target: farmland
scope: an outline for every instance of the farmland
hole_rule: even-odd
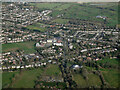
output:
[[[117,4],[115,4],[112,6],[112,4],[107,5],[109,4],[102,5],[105,6],[101,8],[101,6],[94,6],[89,4],[85,4],[81,5],[76,3],[72,4],[72,7],[71,5],[70,7],[71,3],[68,3],[66,7],[66,4],[62,5],[63,8],[59,7],[53,10],[53,11],[50,15],[50,16],[57,17],[57,16],[62,14],[65,16],[60,18],[67,18],[74,19],[72,18],[86,20],[98,21],[103,22],[103,20],[101,19],[97,19],[96,16],[99,15],[108,17],[107,22],[108,22],[107,24],[108,26],[112,26],[117,24],[117,11],[116,13],[117,9]],[[114,8],[112,11],[111,6],[114,7]],[[104,7],[108,6],[107,7],[107,8]]]
[[[47,3],[31,3],[30,5],[34,6],[40,9],[48,9],[53,10],[51,11],[53,12],[48,15],[56,18],[58,15],[62,15],[62,14],[64,15],[58,18],[60,19],[64,18],[65,19],[78,19],[94,21],[101,22],[105,22],[103,21],[105,20],[96,18],[96,16],[100,15],[102,16],[106,16],[107,18],[107,24],[105,24],[109,26],[113,26],[117,25],[118,21],[117,23],[117,17],[118,15],[116,11],[118,10],[117,3],[106,3],[99,5],[92,3],[86,3],[82,4],[78,3],[49,3],[51,4]],[[33,29],[37,29],[39,30],[36,26],[36,28],[34,27],[30,27]]]
[[[61,5],[61,3],[32,3],[29,5],[31,5],[43,10],[46,9],[52,9]]]

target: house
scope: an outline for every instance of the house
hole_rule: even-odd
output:
[[[38,43],[36,43],[36,47],[40,47],[41,45]]]
[[[63,46],[63,44],[61,43],[53,43],[53,45],[58,46]]]
[[[47,43],[52,43],[54,41],[52,40],[47,40]]]
[[[78,69],[83,67],[84,66],[77,65],[73,65],[72,68],[74,69]]]

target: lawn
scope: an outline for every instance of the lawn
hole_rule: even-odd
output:
[[[119,70],[109,69],[101,69],[103,75],[106,82],[109,83],[110,86],[115,87],[120,87],[120,79],[119,78],[120,74]]]
[[[10,83],[11,85],[12,79],[15,75],[16,74],[19,72],[3,72],[2,77],[2,86],[3,88],[9,85]]]
[[[34,46],[35,42],[33,41],[29,41],[31,42],[25,42],[15,43],[3,44],[2,47],[2,52],[14,51],[20,49],[20,50],[24,50],[25,53],[34,53],[35,51]]]
[[[33,88],[35,84],[35,82],[33,81],[37,80],[37,76],[41,75],[43,72],[44,71],[40,68],[31,70],[25,71],[23,71],[22,74],[20,74],[19,78],[14,81],[16,82],[12,84],[11,88]]]

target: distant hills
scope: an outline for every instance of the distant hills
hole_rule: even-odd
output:
[[[2,2],[81,2],[79,3],[84,2],[116,2],[120,1],[120,0],[2,0]]]

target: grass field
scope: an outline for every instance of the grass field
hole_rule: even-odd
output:
[[[89,20],[102,22],[103,24],[104,20],[102,19],[98,19],[95,17],[99,15],[108,17],[107,20],[107,24],[105,24],[109,26],[113,26],[117,25],[118,21],[117,19],[118,11],[118,7],[117,9],[118,4],[116,3],[102,3],[103,5],[90,5],[94,3],[79,4],[81,3],[30,3],[30,5],[34,6],[40,9],[51,9],[53,10],[52,13],[48,14],[53,17],[57,17],[57,16],[62,14],[65,16],[63,16],[64,18],[77,19]],[[97,3],[97,4],[101,4],[101,3]]]
[[[60,6],[54,9],[55,10],[60,10],[58,11],[64,10],[69,8],[72,4],[68,3],[67,4],[63,4]]]
[[[77,83],[78,87],[87,87],[87,83],[86,80],[81,76],[83,75],[78,74],[74,74],[73,76],[73,80]]]
[[[37,30],[42,32],[46,31],[47,28],[41,26],[46,25],[41,23],[35,23],[37,24],[30,25],[26,27],[27,29],[32,30]]]
[[[24,50],[25,53],[34,53],[35,51],[34,46],[35,42],[33,41],[29,41],[31,42],[23,42],[17,43],[3,44],[2,47],[2,52],[14,51],[20,49],[20,50]]]
[[[119,59],[111,59],[107,58],[102,60],[97,61],[97,63],[104,63],[102,64],[109,63],[111,65],[119,65],[120,61]]]
[[[37,80],[37,76],[41,76],[41,77],[45,75],[45,76],[48,75],[46,76],[57,77],[55,76],[59,77],[60,76],[61,78],[61,73],[58,66],[56,65],[49,65],[49,66],[43,69],[41,68],[29,70],[23,70],[21,74],[20,73],[17,79],[15,79],[14,83],[11,84],[11,83],[12,79],[12,76],[13,78],[15,74],[19,72],[11,72],[3,73],[3,86],[5,86],[9,84],[10,84],[12,85],[9,87],[12,88],[33,88],[35,84],[35,80]]]
[[[60,3],[30,3],[30,5],[34,6],[40,9],[52,9],[59,6],[60,5],[62,4]]]
[[[58,66],[56,65],[49,65],[45,71],[44,73],[45,75],[54,76],[60,76],[61,74],[61,72]]]
[[[98,86],[98,87],[102,84],[100,79],[99,76],[96,75],[92,73],[90,73],[86,76],[88,76],[88,81],[84,79],[82,75],[80,74],[74,74],[73,77],[78,86],[81,87],[94,86]]]
[[[102,83],[99,76],[92,73],[91,73],[89,74],[88,75],[88,80],[89,86],[98,86],[102,85]]]
[[[103,75],[106,82],[109,83],[110,86],[115,87],[120,87],[120,79],[119,78],[120,74],[119,70],[109,69],[101,69]]]
[[[2,87],[8,86],[12,81],[12,79],[15,75],[16,74],[19,72],[4,72],[2,75]]]
[[[14,82],[16,83],[12,83],[14,84],[10,87],[15,88],[33,88],[33,87],[35,84],[35,82],[33,81],[37,80],[37,76],[41,75],[43,71],[42,69],[38,68],[39,69],[35,69],[27,71],[23,71],[22,74],[20,74],[19,78]]]
[[[95,17],[99,15],[108,17],[107,20],[107,25],[109,26],[113,26],[117,25],[118,21],[117,23],[118,19],[117,21],[117,3],[113,4],[115,3],[110,3],[108,7],[107,5],[109,4],[105,4],[101,9],[101,6],[93,6],[89,4],[81,4],[75,3],[77,4],[73,3],[72,4],[70,3],[66,3],[68,4],[64,4],[57,8],[53,10],[53,11],[50,15],[53,17],[57,17],[57,16],[62,14],[65,16],[63,16],[64,18],[77,19],[87,20],[98,21],[103,23],[105,21],[102,19],[98,19]]]
[[[67,24],[69,20],[67,19],[56,19],[51,22],[55,22],[59,24]]]

